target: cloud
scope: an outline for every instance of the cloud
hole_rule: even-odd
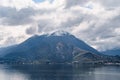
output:
[[[8,45],[13,45],[17,43],[16,38],[12,37],[8,37],[4,43]]]
[[[52,27],[53,29],[55,25],[53,25],[53,22],[51,20],[47,19],[41,19],[43,20],[39,20],[38,25],[38,31],[39,33],[44,32],[49,32],[49,30],[52,31]]]
[[[16,8],[4,7],[0,7],[0,12],[1,24],[4,25],[9,25],[13,26],[18,25],[24,25],[29,24],[33,22],[34,24],[35,21],[32,17],[38,14],[41,15],[50,13],[52,10],[42,10],[44,9],[35,10],[35,9],[31,7],[25,8],[18,10]]]
[[[21,0],[0,0],[0,6],[6,7],[15,8],[19,10],[23,8],[32,7],[35,5],[33,1],[31,0],[23,0],[25,1]]]
[[[95,0],[100,3],[107,8],[113,8],[120,7],[120,0]]]
[[[10,0],[12,1],[6,0],[1,0],[0,3],[0,26],[2,33],[3,33],[7,32],[9,34],[4,37],[5,35],[0,36],[0,43],[1,45],[6,43],[6,45],[11,43],[14,44],[19,43],[23,41],[29,37],[35,34],[39,34],[51,32],[58,30],[65,30],[69,32],[88,43],[90,45],[98,49],[99,50],[103,50],[112,48],[120,46],[119,42],[120,38],[119,39],[120,31],[119,33],[120,27],[120,22],[119,24],[120,18],[120,14],[119,16],[120,11],[119,0],[105,0],[107,1],[101,0],[46,0],[39,2],[35,2],[32,0]],[[18,40],[18,37],[24,35],[24,37],[20,40]],[[10,39],[8,38],[11,38],[10,42],[6,40]],[[112,3],[114,2],[115,4]],[[12,38],[10,37],[13,36]]]
[[[82,6],[90,0],[66,0],[66,6],[64,7],[69,8],[70,8],[74,6],[78,6],[76,5]]]
[[[2,18],[2,25],[22,25],[30,23],[33,21],[31,17],[31,15],[34,15],[34,10],[31,8],[25,8],[18,11],[14,8],[6,7],[0,7],[0,18]]]
[[[96,25],[94,22],[94,25],[90,26],[89,27],[89,28],[84,31],[80,32],[81,35],[85,35],[83,36],[81,37],[85,39],[89,42],[87,43],[90,43],[92,45],[97,46],[98,51],[99,50],[103,50],[110,49],[116,47],[120,47],[119,41],[120,39],[120,33],[118,31],[120,30],[119,21],[120,20],[119,15],[110,20],[103,23],[104,24],[99,23],[99,21],[97,21]]]
[[[31,35],[32,35],[37,33],[38,29],[37,27],[39,27],[35,24],[31,26],[26,29],[26,34]]]
[[[18,44],[19,41],[24,41],[25,37],[24,35],[21,35],[16,37],[10,36],[8,37],[4,40],[3,45],[4,46],[6,47],[6,45],[9,46]]]

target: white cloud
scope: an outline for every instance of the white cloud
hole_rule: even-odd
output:
[[[31,0],[0,0],[0,6],[9,7],[15,8],[19,10],[20,9],[34,6],[36,4]]]
[[[8,46],[19,43],[23,42],[23,41],[29,37],[29,35],[26,35],[25,31],[28,26],[23,26],[25,27],[21,26],[13,26],[15,27],[8,26],[4,26],[0,25],[0,31],[1,29],[0,33],[0,35],[1,33],[0,38],[2,38],[2,40],[0,40],[0,46]],[[10,41],[9,42],[9,40],[10,40]]]
[[[0,33],[3,35],[0,35],[0,45],[8,45],[10,43],[14,44],[19,43],[23,41],[29,37],[31,34],[31,36],[35,34],[41,34],[47,32],[51,32],[58,30],[65,30],[75,35],[79,38],[83,40],[92,46],[100,50],[110,49],[111,48],[120,46],[119,41],[120,38],[118,36],[120,35],[119,33],[120,25],[119,20],[120,22],[120,7],[119,0],[105,0],[107,1],[101,0],[55,0],[51,3],[50,0],[46,0],[42,2],[38,3],[36,3],[32,0],[0,0],[0,28],[1,32]],[[10,39],[10,42],[6,40]]]
[[[100,3],[107,8],[113,8],[120,7],[120,0],[93,0],[99,2]]]

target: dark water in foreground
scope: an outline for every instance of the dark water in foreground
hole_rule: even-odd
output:
[[[91,67],[81,66],[78,68],[79,67],[75,67],[68,65],[63,65],[65,66],[61,65],[17,65],[15,66],[11,65],[13,66],[4,65],[0,65],[0,80],[120,80],[120,65],[119,67],[115,66],[111,66],[95,67]]]

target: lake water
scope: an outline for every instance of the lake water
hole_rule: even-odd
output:
[[[81,66],[77,67],[73,66],[75,67],[68,65],[63,65],[65,66],[61,65],[0,65],[0,80],[120,80],[120,66],[109,66],[97,67],[93,67]]]

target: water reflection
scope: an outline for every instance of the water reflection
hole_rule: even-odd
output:
[[[72,77],[73,73],[73,69],[72,66],[68,66],[58,65],[25,65],[27,66],[24,65],[22,66],[12,66],[12,68],[19,70],[19,72],[26,74],[27,73],[30,77],[31,80],[72,80],[73,76]]]
[[[19,71],[9,69],[9,67],[7,66],[0,65],[0,80],[29,80],[29,79],[28,75],[20,73]]]
[[[97,68],[97,67],[79,66],[79,67],[68,65],[10,65],[12,66],[4,65],[5,66],[1,65],[0,66],[0,79],[5,80],[107,80],[107,79],[111,80],[115,79],[113,80],[119,80],[120,78],[120,69],[117,67],[101,67]]]

